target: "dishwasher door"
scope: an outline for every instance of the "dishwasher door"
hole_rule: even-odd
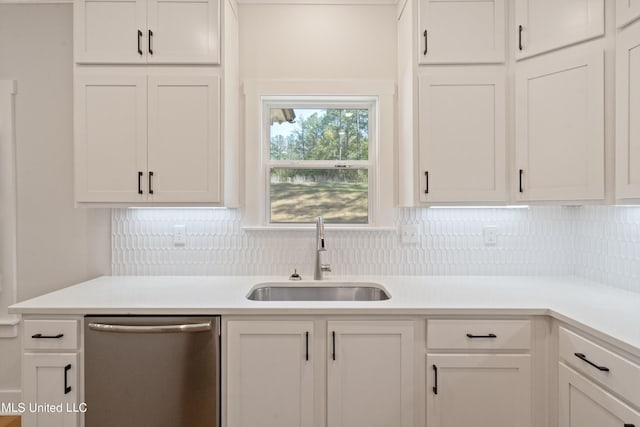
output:
[[[199,316],[164,317],[148,316],[122,317],[117,316],[101,317],[87,316],[84,323],[85,349],[85,401],[87,405],[85,416],[85,427],[219,427],[220,353],[220,318]]]

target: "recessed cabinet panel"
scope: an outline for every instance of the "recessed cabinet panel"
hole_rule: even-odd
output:
[[[625,404],[562,363],[559,363],[559,427],[620,427],[628,425],[640,426],[640,413]]]
[[[616,49],[616,186],[616,195],[618,199],[640,198],[640,21],[622,30],[618,35]]]
[[[338,427],[367,426],[367,427],[413,427],[413,350],[413,327],[411,322],[377,321],[373,322],[339,321],[330,321],[327,325],[329,337],[328,343],[327,422],[329,426]]]
[[[156,202],[220,202],[220,110],[219,101],[220,82],[218,77],[171,77],[149,76],[149,133],[148,160],[149,174],[153,173],[149,180],[151,199]]]
[[[420,201],[425,202],[474,202],[483,201],[492,202],[505,200],[505,135],[506,131],[505,114],[505,76],[502,70],[490,71],[467,69],[465,70],[432,71],[419,77],[420,166],[421,182]]]
[[[27,410],[23,414],[23,427],[75,427],[79,425],[78,398],[79,370],[78,357],[77,353],[67,354],[26,353],[23,357],[23,387],[24,391],[23,400],[27,406]],[[48,410],[43,406],[38,410],[30,405],[47,405],[46,408],[50,408],[55,405],[62,405],[62,412]]]
[[[519,63],[516,72],[516,161],[517,199],[522,200],[587,200],[602,199],[604,195],[604,85],[603,52],[597,48],[590,52],[559,52]]]
[[[604,0],[515,0],[515,13],[516,17],[514,41],[516,59],[521,59],[604,35]]]
[[[427,426],[434,427],[485,426],[498,427],[527,427],[531,425],[530,403],[531,397],[530,355],[470,355],[466,354],[452,355],[436,355],[428,354],[427,359]]]
[[[151,63],[219,63],[219,2],[215,0],[150,0],[148,20],[151,40],[149,46],[151,50],[147,60]]]
[[[616,24],[618,28],[622,27],[632,22],[640,17],[640,0],[615,0],[616,12]]]
[[[140,201],[142,196],[136,191],[139,173],[146,170],[147,110],[147,91],[146,76],[76,76],[75,95],[75,130],[76,200],[80,202],[131,202]]]
[[[420,10],[419,35],[420,39],[418,56],[420,64],[455,63],[496,63],[504,61],[505,47],[504,39],[505,9],[504,0],[469,0],[465,1],[451,0],[420,0]]]
[[[74,2],[74,38],[75,60],[79,63],[89,62],[120,63],[145,63],[146,50],[141,49],[146,39],[146,1],[142,0],[79,0]]]
[[[313,334],[313,321],[229,321],[227,332],[228,345],[227,352],[227,427],[314,427],[313,401],[313,368],[315,361],[312,344]]]

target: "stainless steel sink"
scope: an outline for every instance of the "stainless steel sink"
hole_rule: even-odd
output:
[[[289,282],[283,282],[261,283],[255,286],[247,297],[249,300],[260,301],[380,301],[390,299],[390,296],[383,286],[379,284],[371,282],[314,282],[293,283]]]

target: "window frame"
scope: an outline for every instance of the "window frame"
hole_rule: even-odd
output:
[[[362,169],[367,170],[368,191],[367,212],[367,220],[366,224],[358,223],[326,223],[338,227],[368,227],[375,222],[375,211],[372,207],[376,201],[376,186],[377,144],[377,125],[376,110],[378,99],[372,96],[265,96],[261,98],[262,118],[262,147],[264,171],[265,213],[265,226],[280,227],[302,226],[312,224],[308,222],[271,222],[271,169],[276,168],[333,170],[343,168],[351,170]],[[368,149],[367,160],[275,160],[271,158],[271,125],[270,112],[272,108],[315,109],[359,109],[368,111]]]
[[[396,85],[394,80],[312,80],[248,79],[243,82],[244,102],[244,218],[242,226],[243,230],[309,230],[314,228],[315,224],[305,223],[269,223],[267,207],[267,169],[265,159],[269,149],[267,138],[266,126],[270,126],[270,119],[263,108],[263,98],[273,100],[330,99],[367,99],[376,101],[374,114],[368,120],[375,120],[376,129],[370,130],[369,139],[375,139],[375,162],[370,158],[369,178],[370,185],[368,207],[369,211],[369,224],[326,224],[327,229],[356,230],[395,230],[393,223],[394,192],[397,180],[394,168],[397,153],[395,141],[396,137],[395,122]]]

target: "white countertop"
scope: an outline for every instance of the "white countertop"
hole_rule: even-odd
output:
[[[9,313],[48,315],[123,314],[279,314],[332,315],[340,314],[449,315],[548,315],[578,327],[627,351],[640,356],[640,294],[621,290],[594,282],[570,276],[407,276],[345,277],[339,279],[376,282],[383,285],[391,295],[391,300],[371,302],[263,302],[246,300],[246,296],[255,284],[263,282],[282,281],[282,277],[248,276],[104,276],[10,306]]]

